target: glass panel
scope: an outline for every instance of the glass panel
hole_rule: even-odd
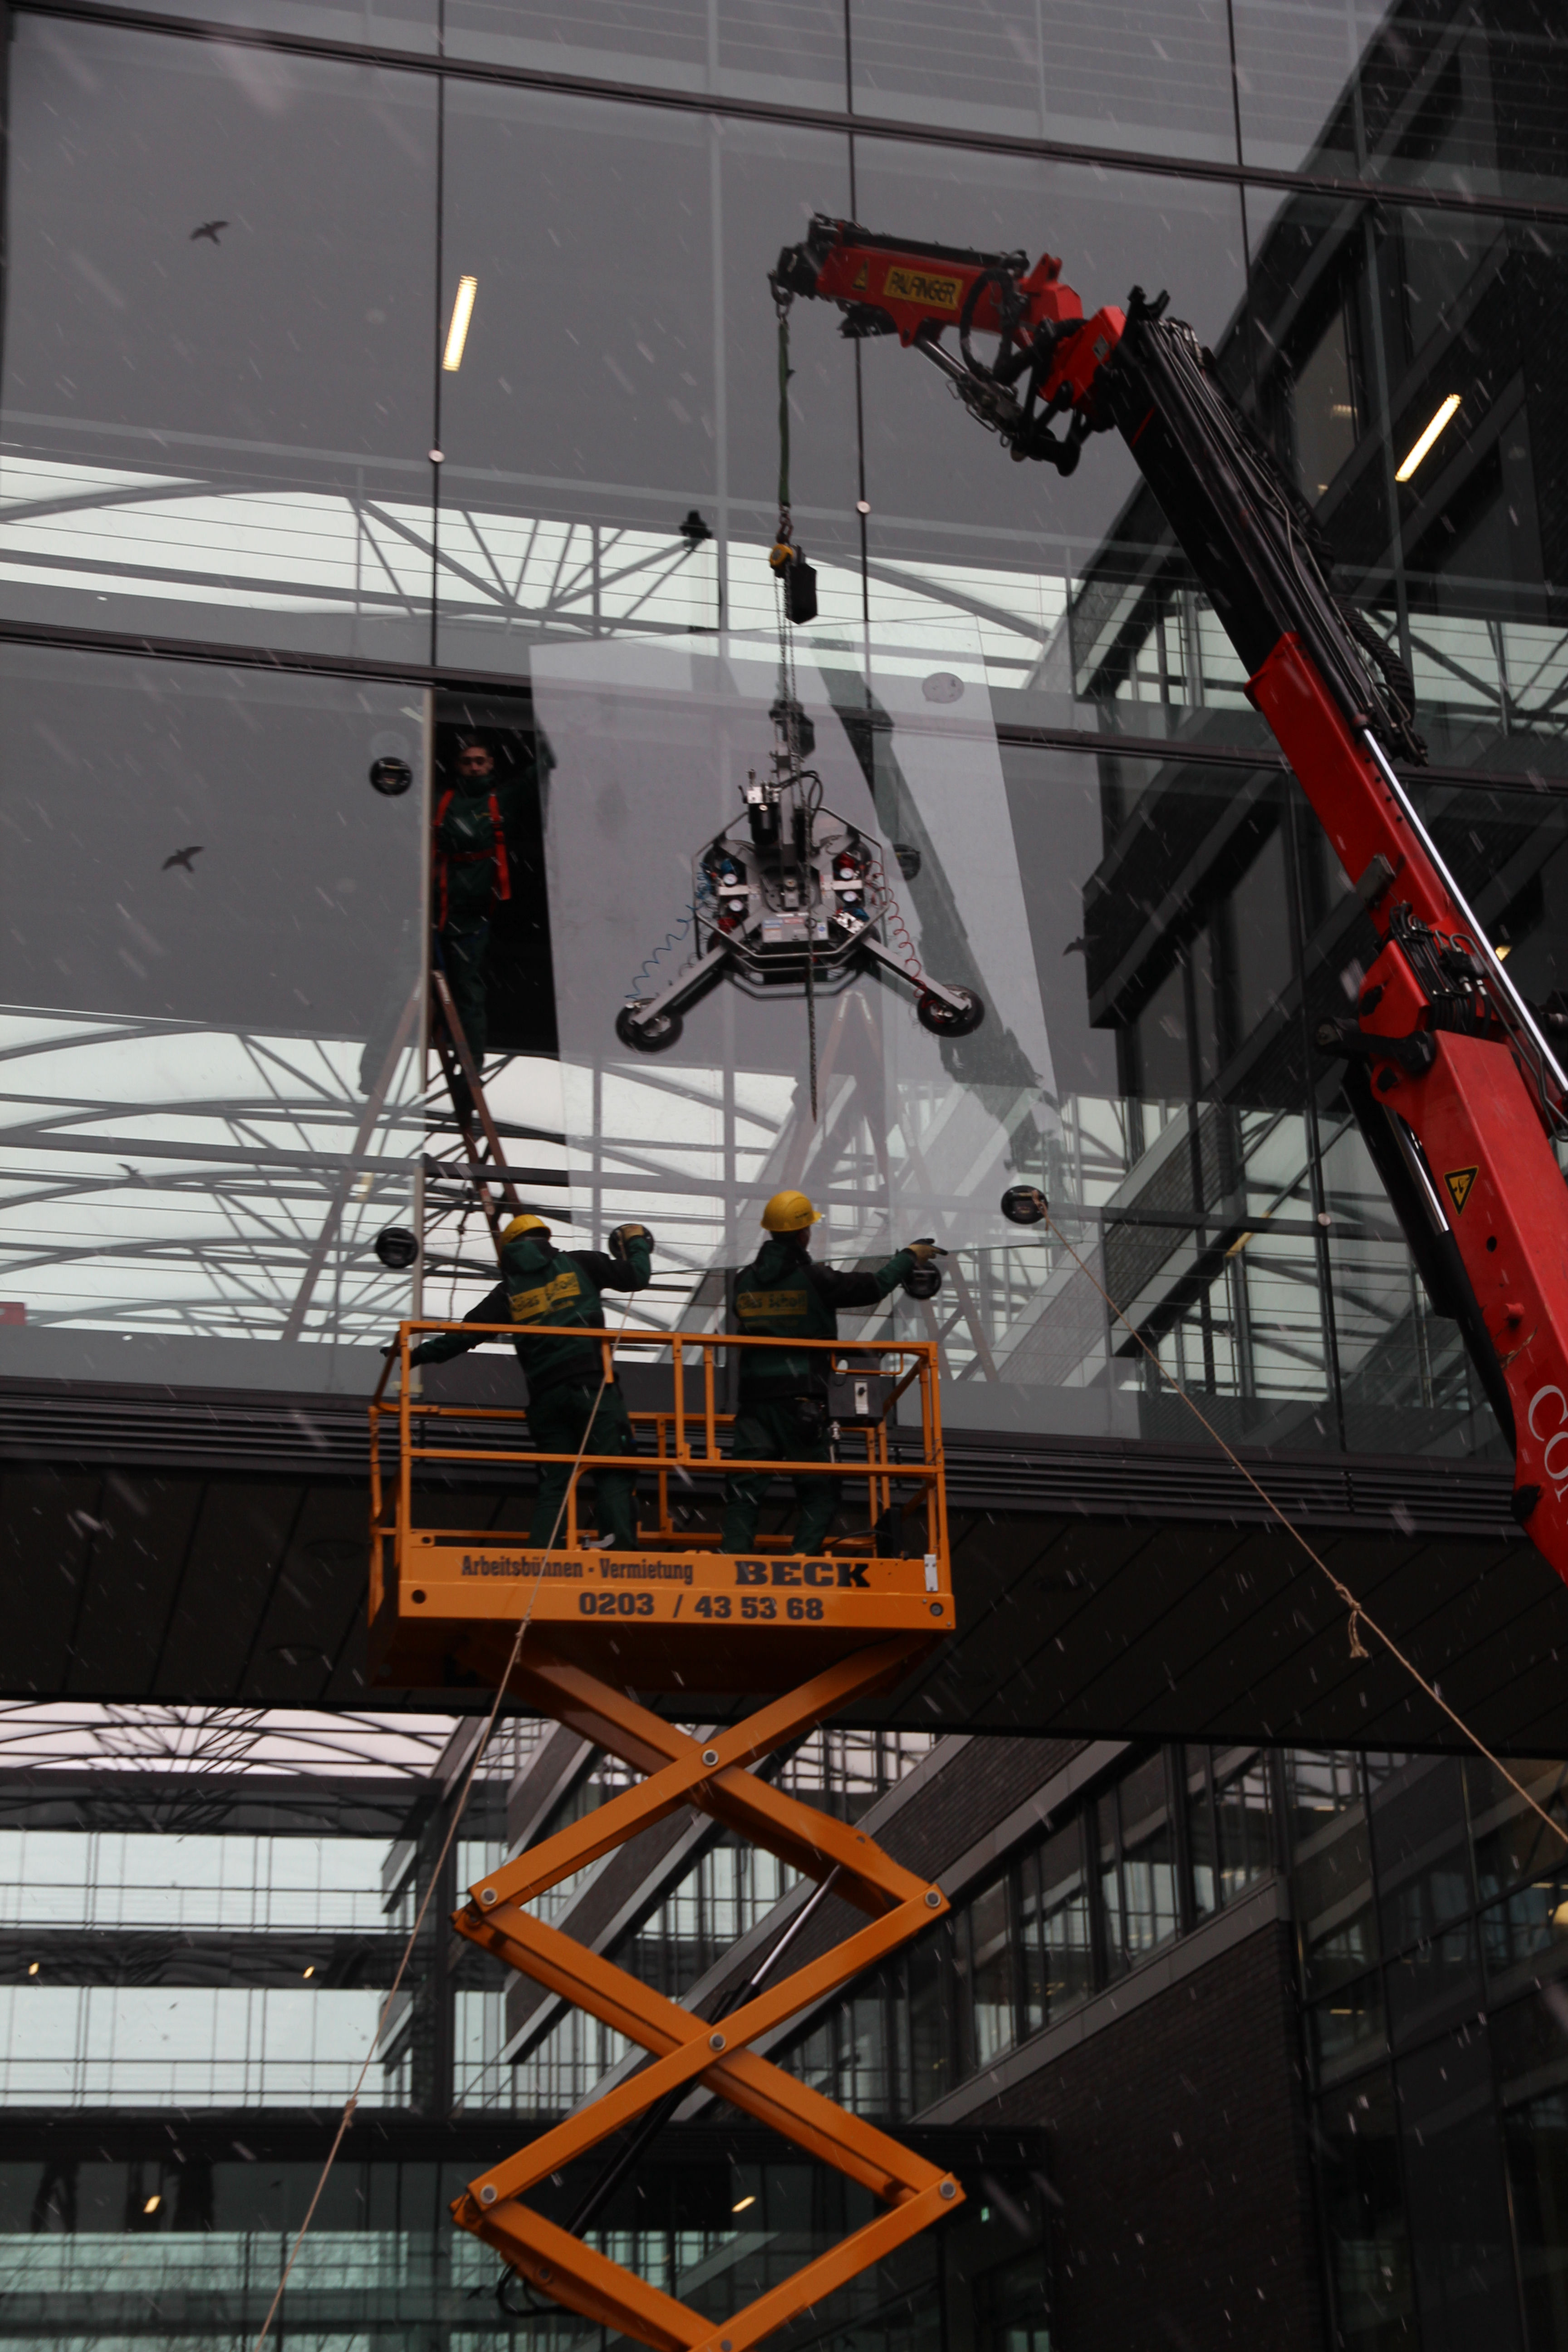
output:
[[[1393,2086],[1386,2072],[1380,2072],[1322,2101],[1318,2107],[1316,2137],[1320,2154],[1322,2210],[1328,2242],[1337,2338],[1358,2352],[1418,2352],[1409,2248],[1405,2221]]]
[[[378,1262],[374,1237],[413,1218],[421,940],[422,793],[384,797],[367,781],[372,761],[392,755],[422,771],[422,709],[405,688],[12,646],[0,650],[0,700],[16,758],[2,787],[7,850],[0,876],[0,965],[6,1108],[3,1178],[9,1211],[0,1282],[14,1307],[0,1328],[0,1365],[11,1375],[369,1391],[388,1328],[414,1307],[413,1278]]]
[[[1521,1882],[1548,1875],[1562,1861],[1563,1841],[1484,1759],[1467,1759],[1466,1774],[1478,1888],[1482,1901]],[[1510,1759],[1511,1774],[1546,1811],[1561,1819],[1568,1810],[1568,1768],[1555,1759]]]
[[[1365,1969],[1377,1957],[1376,1923],[1373,1912],[1370,1850],[1364,1813],[1358,1803],[1335,1815],[1297,1848],[1294,1874],[1294,1908],[1299,1924],[1304,1990],[1310,1994],[1336,1984]]]
[[[26,2107],[331,2106],[353,2091],[385,1994],[371,1990],[183,1986],[174,2000],[166,1983],[138,1986],[55,1986],[26,1983],[0,1988],[0,2104]],[[367,2079],[363,2096],[377,2105],[397,2095],[377,2066]]]
[[[202,24],[261,29],[297,37],[432,55],[440,48],[440,0],[163,0],[157,14],[178,18],[190,17]],[[273,53],[258,49],[247,53],[260,61],[260,77]]]
[[[838,2012],[838,2068],[836,2095],[840,2104],[858,2115],[886,2116],[891,2112],[891,2086],[888,2059],[888,2007],[884,1996],[875,1989],[844,2001]]]
[[[1361,1780],[1358,1757],[1352,1752],[1287,1748],[1282,1753],[1288,1826],[1292,1850],[1302,1845],[1361,1801]]]
[[[854,107],[860,113],[1079,143],[1234,162],[1236,146],[1226,14],[1219,0],[1121,0],[1111,8],[1079,0],[1002,0],[980,11],[950,0],[851,0]]]
[[[1186,1786],[1186,1824],[1187,1853],[1194,1916],[1200,1919],[1215,1912],[1221,1899],[1216,1860],[1215,1825],[1209,1780],[1207,1748],[1189,1748],[1184,1750]]]
[[[1568,2340],[1568,2094],[1554,2092],[1514,2110],[1506,2116],[1504,2129],[1528,2339],[1531,2347],[1550,2347]]]
[[[1107,1977],[1113,1979],[1124,1973],[1128,1965],[1128,1935],[1123,1906],[1117,1817],[1116,1793],[1114,1790],[1096,1801],[1092,1817],[1098,1881],[1100,1927],[1104,1941]]]
[[[1564,64],[1548,11],[1513,9],[1492,0],[1475,7],[1404,0],[1386,9],[1364,0],[1234,0],[1237,99],[1244,158],[1259,166],[1376,176],[1400,184],[1452,187],[1468,194],[1561,196],[1563,169],[1559,129],[1564,99]]]
[[[954,1973],[954,1938],[951,1921],[942,1921],[936,1931],[922,1937],[911,1948],[908,1960],[909,2112],[916,2116],[943,2095],[953,2080],[951,2031],[950,1991]]]
[[[1055,2020],[1086,1999],[1093,1989],[1093,1957],[1089,1891],[1084,1866],[1084,1826],[1077,1821],[1046,1842],[1025,1865],[1022,1885],[1026,2016],[1029,2032]]]
[[[956,406],[934,369],[889,337],[858,345],[864,401],[872,639],[887,656],[930,672],[952,667],[960,615],[971,615],[1001,719],[1149,735],[1192,734],[1212,727],[1227,740],[1264,740],[1261,723],[1244,702],[1240,667],[1215,633],[1201,653],[1213,692],[1186,691],[1182,664],[1194,652],[1200,620],[1193,610],[1184,650],[1173,627],[1163,674],[1155,653],[1130,665],[1146,581],[1173,576],[1165,522],[1140,484],[1133,457],[1115,433],[1093,437],[1070,478],[1041,464],[1019,465]],[[1244,248],[1237,194],[1218,187],[878,141],[862,142],[857,163],[859,216],[875,231],[989,250],[1048,247],[1090,313],[1102,303],[1123,304],[1132,285],[1171,289],[1173,309],[1209,342],[1220,338],[1245,293]],[[818,305],[797,306],[791,332],[798,366],[826,361],[838,381],[848,380],[852,362]]]
[[[847,142],[825,134],[460,82],[448,89],[444,201],[444,316],[449,318],[461,278],[475,279],[474,307],[458,367],[441,371],[441,649],[444,661],[472,660],[489,671],[525,671],[531,645],[616,636],[637,646],[674,638],[683,654],[721,625],[776,630],[775,593],[765,559],[777,520],[777,342],[767,272],[783,243],[802,234],[811,209],[847,207]],[[823,626],[840,636],[859,623],[854,366],[822,313],[813,340],[796,332],[791,388],[794,515],[817,572]]]
[[[1217,1834],[1220,1888],[1224,1901],[1233,1900],[1272,1869],[1270,1786],[1267,1760],[1256,1755],[1239,1761],[1224,1753],[1215,1759],[1215,1806]]]
[[[1411,1760],[1374,1792],[1370,1810],[1377,1867],[1383,1945],[1387,1955],[1397,1953],[1471,1908],[1472,1904],[1463,1767],[1458,1759],[1420,1759]]]
[[[970,2002],[973,2022],[973,2056],[975,2066],[983,2066],[1012,2048],[1016,2034],[1016,1954],[1013,1938],[1009,1884],[1005,1879],[973,1899],[967,1914],[970,1958]]]
[[[0,613],[43,623],[425,661],[429,652],[436,90],[431,79],[258,48],[153,37],[97,25],[19,17],[12,41],[4,411],[5,458],[0,522]]]
[[[1420,2050],[1397,2066],[1396,2080],[1407,2201],[1423,2341],[1458,2345],[1484,2342],[1505,2352],[1521,2342],[1499,2120],[1494,2104],[1488,2036],[1478,2021]]]
[[[617,0],[445,0],[444,26],[446,54],[647,88],[668,88],[839,110],[846,103],[844,12],[838,0],[662,0],[658,7],[617,5]]]
[[[1386,2039],[1381,1976],[1374,1972],[1357,1980],[1340,1984],[1328,1998],[1316,2003],[1308,2013],[1310,2045],[1318,2079],[1328,2082],[1359,2068],[1384,2050]]]
[[[1120,1806],[1127,1951],[1130,1961],[1139,1958],[1175,1934],[1178,1922],[1173,1836],[1168,1796],[1165,1757],[1163,1752],[1148,1759],[1120,1785]]]

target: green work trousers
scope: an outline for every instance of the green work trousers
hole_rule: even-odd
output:
[[[806,1435],[795,1399],[748,1402],[742,1399],[733,1429],[732,1453],[742,1458],[826,1462],[831,1459],[831,1446],[826,1425],[816,1437]],[[747,1552],[754,1545],[759,1511],[770,1480],[765,1472],[731,1477],[726,1486],[721,1548],[727,1555]],[[838,1499],[837,1480],[797,1475],[794,1482],[799,1515],[795,1547],[804,1556],[818,1553],[834,1516]]]
[[[541,1452],[574,1454],[577,1452],[633,1454],[636,1449],[629,1416],[618,1386],[605,1387],[595,1410],[597,1382],[560,1382],[530,1398],[529,1421],[534,1442]],[[637,1549],[633,1474],[605,1469],[584,1476],[579,1485],[579,1527],[584,1522],[584,1490],[592,1475],[595,1525],[599,1538],[612,1537],[615,1549]],[[560,1519],[556,1548],[565,1547],[567,1517],[563,1507],[571,1475],[570,1463],[554,1463],[543,1468],[529,1539],[533,1548],[547,1547]]]

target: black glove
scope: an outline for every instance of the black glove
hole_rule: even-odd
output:
[[[637,1223],[628,1223],[613,1229],[608,1237],[609,1254],[618,1261],[626,1262],[629,1255],[628,1244],[635,1240],[642,1240],[651,1251],[655,1245],[651,1231],[644,1225]]]

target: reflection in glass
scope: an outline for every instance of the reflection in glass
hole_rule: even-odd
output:
[[[1354,2088],[1321,2101],[1316,2116],[1322,2204],[1340,2339],[1358,2352],[1416,2352],[1416,2335],[1409,2246],[1405,2222],[1393,2084],[1385,2069],[1364,2077]]]
[[[1458,2030],[1427,2044],[1399,2063],[1396,2074],[1408,2215],[1418,2302],[1427,2339],[1496,2346],[1505,2352],[1521,2343],[1502,2155],[1496,2124],[1487,2033],[1474,2019]]]
[[[444,33],[447,54],[636,86],[671,88],[838,110],[846,104],[844,11],[831,0],[665,0],[660,8],[629,8],[607,0],[445,0]]]
[[[26,1310],[0,1332],[5,1370],[21,1375],[308,1388],[374,1386],[386,1328],[410,1307],[411,1277],[381,1265],[375,1235],[411,1218],[421,949],[421,795],[385,798],[370,789],[368,767],[385,752],[422,765],[422,702],[397,687],[12,646],[0,658],[0,692],[14,759],[1,795],[8,848],[0,876],[0,991],[5,997],[6,1294]]]
[[[1548,12],[1497,5],[1419,5],[1419,0],[1399,0],[1390,8],[1365,0],[1233,0],[1243,159],[1254,164],[1386,179],[1399,184],[1461,189],[1468,194],[1561,195],[1563,167],[1559,132],[1564,93],[1563,53]]]
[[[1033,2032],[1071,2010],[1093,1990],[1093,1951],[1089,1888],[1083,1864],[1083,1827],[1076,1822],[1049,1839],[1022,1864],[1021,1895],[1025,2030]]]
[[[1079,0],[1004,0],[979,12],[947,0],[851,0],[855,108],[862,113],[1013,132],[1059,141],[1233,162],[1235,145],[1226,9],[1219,0],[1119,0],[1111,8]]]
[[[252,46],[156,38],[101,25],[28,17],[12,42],[4,390],[5,462],[0,520],[0,610],[38,622],[424,661],[429,656],[436,88],[430,79]]]
[[[1505,2116],[1504,2133],[1528,2338],[1532,2347],[1556,2344],[1568,2339],[1568,2093],[1558,2091],[1530,2101]]]
[[[1326,1999],[1319,2001],[1309,2011],[1310,2042],[1319,2079],[1329,2080],[1363,2063],[1384,2047],[1386,2035],[1381,1976],[1375,1973],[1341,1984]]]
[[[983,2066],[1013,2047],[1017,1994],[1016,1981],[1017,1952],[1011,1916],[1010,1882],[1005,1878],[975,1898],[968,1908],[966,1922],[968,1940],[968,2011],[973,2039],[970,2065]]]

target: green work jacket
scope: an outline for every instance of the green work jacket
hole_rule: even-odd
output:
[[[736,1326],[742,1336],[837,1340],[838,1308],[875,1305],[903,1280],[916,1262],[906,1249],[872,1272],[844,1273],[813,1260],[800,1235],[770,1236],[756,1258],[738,1275],[735,1294]],[[825,1353],[771,1349],[742,1351],[741,1389],[742,1399],[761,1402],[771,1396],[826,1393],[830,1361]]]
[[[651,1280],[651,1251],[647,1240],[633,1238],[625,1260],[595,1251],[563,1252],[543,1245],[531,1233],[505,1246],[500,1284],[463,1318],[466,1323],[605,1327],[604,1289],[635,1291]],[[524,1330],[515,1340],[515,1352],[528,1379],[531,1396],[566,1381],[599,1381],[603,1370],[601,1342],[574,1340],[566,1336],[530,1339]],[[486,1335],[452,1332],[433,1335],[411,1352],[412,1364],[443,1362],[483,1343]]]

